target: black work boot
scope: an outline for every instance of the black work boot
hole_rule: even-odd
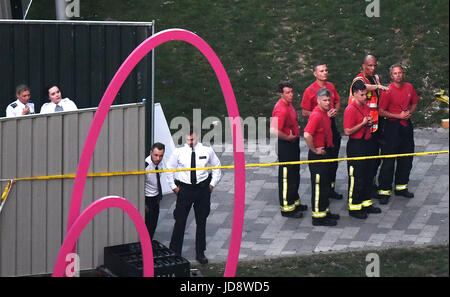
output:
[[[415,195],[411,192],[410,192],[406,189],[404,190],[399,190],[401,191],[395,190],[395,195],[398,196],[402,196],[408,198],[413,198],[414,196]]]
[[[203,265],[208,263],[208,259],[207,258],[204,254],[205,253],[198,253],[196,256],[196,260],[201,264]]]
[[[349,210],[349,215],[356,218],[361,219],[367,219],[368,215],[367,215],[366,211],[362,210]]]
[[[295,211],[285,212],[281,212],[281,214],[283,217],[294,218],[301,218],[303,217],[303,213],[301,211],[297,211],[293,210]]]
[[[337,214],[334,214],[330,212],[328,212],[326,216],[326,218],[332,219],[335,220],[339,220],[340,218],[341,217]]]
[[[335,226],[337,225],[337,221],[326,217],[322,218],[312,218],[312,222],[313,226]]]
[[[367,207],[362,208],[366,211],[367,214],[378,214],[382,212],[381,209],[372,205],[371,205]]]

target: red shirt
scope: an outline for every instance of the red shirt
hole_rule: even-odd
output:
[[[318,90],[322,88],[318,85],[317,81],[313,83],[304,91],[301,103],[301,108],[306,110],[311,111],[317,106],[317,97],[316,95]],[[341,98],[340,97],[336,90],[334,85],[330,82],[326,82],[325,88],[330,91],[331,95],[330,102],[331,103],[330,108],[333,109],[339,103]]]
[[[291,103],[288,103],[282,99],[279,99],[274,108],[272,114],[272,121],[270,127],[275,128],[283,132],[288,135],[292,133],[292,134],[296,136],[300,136],[300,130],[298,122],[297,113]]]
[[[370,115],[370,109],[367,104],[363,104],[363,106],[359,106],[359,105],[354,99],[347,107],[344,112],[344,118],[343,123],[344,129],[350,129],[358,125],[362,122],[364,118]],[[365,126],[360,129],[354,133],[349,136],[350,138],[355,139],[362,139],[363,137],[367,140],[371,138],[371,130],[369,126]]]
[[[331,120],[328,116],[326,112],[322,111],[317,105],[313,110],[308,120],[308,122],[304,130],[306,132],[313,136],[313,143],[316,148],[323,147],[333,147],[333,139],[331,127]]]
[[[378,130],[378,108],[381,90],[375,89],[377,90],[369,91],[367,93],[367,103],[371,111],[370,112],[373,120],[373,124],[371,128],[373,133]],[[357,80],[361,80],[366,84],[381,84],[380,80],[378,75],[373,75],[375,76],[367,78],[363,71],[354,78],[350,87],[348,106],[354,99],[351,90],[353,85]]]
[[[417,104],[419,97],[411,84],[405,81],[400,88],[397,88],[393,82],[389,86],[389,91],[383,93],[380,100],[379,107],[388,112],[395,114],[399,114],[403,111],[408,110],[410,105]],[[400,120],[401,124],[406,127],[407,125],[407,120]],[[394,121],[397,119],[388,119]]]

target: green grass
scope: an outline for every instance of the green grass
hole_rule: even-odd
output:
[[[330,79],[336,86],[345,108],[350,81],[360,70],[363,56],[370,53],[379,58],[379,72],[385,85],[389,82],[388,67],[395,62],[403,62],[407,69],[407,80],[413,84],[421,99],[413,119],[417,126],[432,126],[440,123],[441,118],[448,118],[448,105],[435,101],[432,94],[440,89],[449,90],[449,0],[401,0],[381,1],[380,18],[369,18],[364,14],[368,2],[351,0],[293,1],[282,0],[278,1],[243,0],[221,1],[202,0],[164,1],[129,0],[125,1],[111,0],[81,1],[81,20],[156,21],[156,31],[171,28],[183,28],[197,33],[216,51],[230,77],[242,117],[270,117],[272,109],[278,97],[276,86],[280,80],[292,80],[298,96],[297,108],[304,90],[314,79],[310,68],[318,60],[328,63]],[[175,41],[159,46],[156,51],[155,97],[163,106],[168,121],[177,116],[192,118],[192,108],[202,108],[202,118],[213,116],[223,118],[228,114],[218,83],[212,70],[202,55],[190,45]],[[28,19],[55,19],[53,0],[44,0],[33,3]],[[341,124],[344,107],[337,118]],[[300,126],[304,127],[305,122],[302,118]]]
[[[449,277],[449,251],[448,244],[442,245],[436,245],[402,248],[395,248],[366,251],[357,251],[333,253],[323,253],[311,255],[278,258],[254,261],[239,261],[236,276],[245,277],[366,277],[366,268],[373,260],[366,261],[367,254],[371,253],[375,253],[379,256],[381,277]],[[209,264],[204,266],[194,265],[194,267],[200,270],[203,276],[210,277],[218,277],[223,276],[224,272],[225,264]]]

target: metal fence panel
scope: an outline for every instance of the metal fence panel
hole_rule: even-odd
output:
[[[73,179],[19,181],[13,186],[0,216],[0,276],[12,276],[51,273],[58,253],[66,233]],[[9,178],[75,173],[86,136],[96,109],[83,109],[78,111],[0,119],[0,175],[2,179]],[[145,103],[113,106],[104,124],[95,149],[89,172],[97,172],[135,170],[145,170]],[[139,240],[131,220],[119,209],[110,209],[101,213],[85,228],[77,244],[77,249],[81,262],[81,269],[92,269],[103,263],[103,247],[111,245]],[[102,177],[88,178],[83,195],[82,210],[95,200],[107,195],[118,195],[124,197],[134,204],[144,214],[144,189],[145,177],[142,175],[132,176]]]
[[[5,116],[6,106],[15,100],[15,87],[20,84],[26,84],[30,86],[32,99],[38,113],[43,104],[48,101],[47,95],[43,92],[45,87],[49,83],[57,84],[60,88],[63,96],[73,99],[79,108],[85,108],[97,106],[106,88],[113,76],[127,56],[144,40],[153,34],[153,22],[109,22],[63,21],[0,20],[0,56],[4,57],[0,61],[0,117]],[[152,95],[152,57],[148,54],[130,74],[117,96],[115,103],[120,104],[137,102],[144,98],[150,99]]]

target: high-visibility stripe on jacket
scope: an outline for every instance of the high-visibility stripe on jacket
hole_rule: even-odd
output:
[[[368,91],[367,94],[367,105],[369,106],[370,110],[370,115],[372,116],[373,120],[373,124],[371,130],[372,133],[378,130],[378,108],[379,96],[380,94],[375,90],[373,91]],[[364,74],[363,72],[359,74],[354,78],[350,87],[348,104],[350,104],[354,99],[353,95],[351,90],[353,85],[357,80],[361,80],[366,84],[373,84]],[[378,75],[376,75],[372,78],[374,78],[375,82],[377,85],[381,84]]]

